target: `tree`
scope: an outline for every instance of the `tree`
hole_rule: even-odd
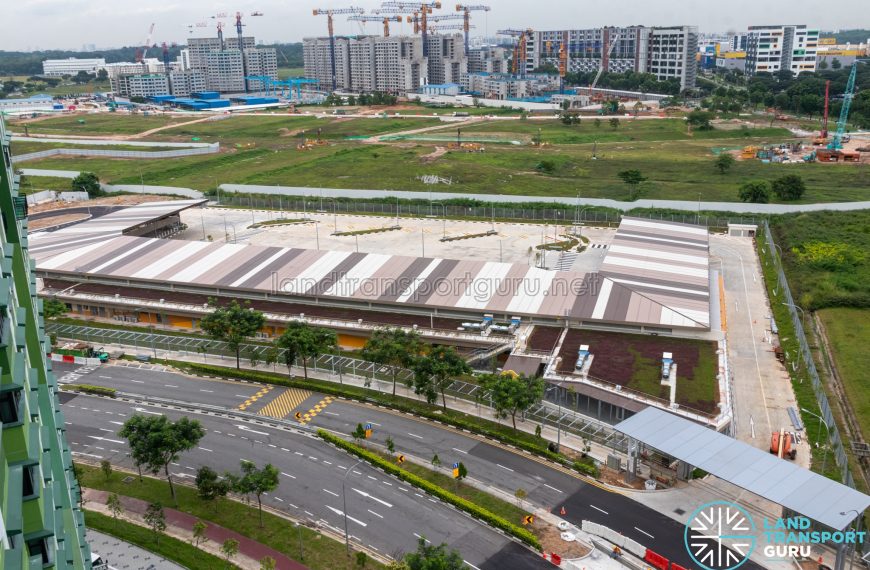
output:
[[[491,394],[492,403],[497,417],[502,418],[511,417],[513,427],[516,431],[516,415],[525,411],[542,399],[544,391],[544,382],[541,378],[531,377],[509,373],[487,375],[481,378],[481,383]]]
[[[835,57],[835,58],[832,59],[831,63],[831,67],[833,70],[837,70],[841,69],[842,65],[842,64],[839,59]]]
[[[462,479],[466,478],[468,474],[468,470],[467,469],[462,462],[458,462],[458,469],[457,467],[458,473],[457,480],[461,481]]]
[[[366,552],[358,551],[355,555],[356,560],[356,564],[358,568],[365,568],[368,560],[368,556]]]
[[[124,509],[121,503],[119,496],[115,493],[111,493],[107,498],[106,505],[109,511],[112,515],[114,519],[117,519]]]
[[[100,469],[105,478],[106,482],[110,479],[113,471],[110,461],[106,459],[100,460]]]
[[[409,570],[462,570],[466,568],[465,563],[460,553],[456,550],[448,550],[447,544],[443,543],[437,546],[428,544],[425,538],[420,538],[418,542],[418,547],[416,553],[410,553],[405,556],[405,561]]]
[[[714,160],[714,165],[717,170],[723,175],[728,171],[729,171],[735,162],[734,156],[727,152],[721,152]]]
[[[254,463],[243,459],[241,463],[242,475],[234,481],[234,490],[242,494],[254,494],[257,500],[259,513],[259,524],[263,528],[262,495],[272,491],[278,487],[279,483],[279,470],[271,464],[266,464],[262,468],[258,469]]]
[[[441,346],[436,346],[426,355],[417,359],[413,367],[414,373],[413,381],[415,393],[424,395],[430,404],[436,401],[438,392],[441,394],[443,408],[447,411],[445,391],[455,378],[461,375],[471,373],[471,368],[453,347]]]
[[[713,112],[698,110],[694,110],[687,114],[686,118],[687,124],[700,130],[712,130],[711,120],[714,118]]]
[[[219,498],[226,496],[230,490],[230,482],[225,479],[221,479],[215,471],[207,466],[202,466],[197,472],[195,482],[200,499],[207,502],[212,502]]]
[[[201,329],[215,340],[226,342],[235,353],[237,369],[240,369],[240,354],[242,342],[252,336],[264,326],[265,320],[263,313],[250,308],[248,301],[241,307],[236,300],[232,300],[227,306],[219,307],[215,299],[209,299],[209,304],[214,310],[202,318],[200,324]]]
[[[761,180],[757,180],[744,183],[739,188],[738,194],[741,201],[755,203],[768,203],[770,196],[770,185],[767,181]]]
[[[595,118],[594,122],[594,126],[597,128],[600,128],[601,124],[601,122],[600,118]]]
[[[413,365],[421,349],[422,344],[418,333],[398,328],[383,328],[375,330],[361,351],[362,358],[367,361],[388,367],[392,379],[393,387],[392,393],[395,397],[398,375],[402,368],[408,368]]]
[[[277,561],[273,558],[268,555],[260,560],[260,570],[275,570],[277,565]]]
[[[291,321],[280,337],[275,340],[275,347],[284,350],[283,357],[284,362],[288,368],[288,375],[297,357],[301,357],[304,371],[304,376],[307,381],[307,358],[316,358],[325,353],[335,350],[337,346],[337,334],[332,330],[311,326],[303,321]]]
[[[609,122],[610,126],[614,129],[616,129],[620,126],[620,122],[618,118],[614,117],[609,120]]]
[[[161,533],[165,531],[167,525],[164,511],[160,502],[151,502],[148,506],[144,515],[144,520],[147,526],[151,529],[155,536],[155,540],[159,545],[159,538]]]
[[[43,308],[43,315],[45,319],[50,319],[64,315],[69,311],[65,303],[55,298],[44,299]]]
[[[639,193],[638,188],[641,183],[647,180],[639,170],[633,169],[618,172],[618,177],[629,186],[630,192],[629,200],[635,200]]]
[[[100,68],[102,69],[99,69],[96,75],[96,79],[99,81],[103,82],[107,80],[108,78],[108,73],[106,69],[104,68]]]
[[[806,190],[806,186],[803,180],[799,175],[794,174],[790,174],[781,177],[774,180],[771,186],[774,193],[779,199],[787,201],[800,199],[804,194]]]
[[[395,444],[393,439],[391,436],[387,436],[386,440],[385,441],[385,445],[391,457],[392,457],[395,451]]]
[[[91,81],[95,76],[81,69],[76,75],[72,77],[72,81],[77,84],[85,84]]]
[[[352,433],[351,431],[351,435],[358,445],[361,440],[365,439],[366,431],[361,423],[358,423],[356,427]]]
[[[201,520],[197,520],[193,525],[192,530],[192,534],[191,543],[195,546],[193,547],[199,548],[200,544],[204,543],[208,541],[208,537],[206,536],[206,532],[208,527],[206,523]]]
[[[521,507],[524,500],[527,496],[527,492],[522,488],[517,488],[514,494],[515,498],[517,499],[517,503],[518,507]]]
[[[221,548],[221,552],[228,562],[239,553],[239,542],[234,539],[227,539],[222,543]]]
[[[437,453],[433,455],[431,462],[432,466],[436,468],[440,466],[442,463]]]
[[[183,417],[173,423],[165,416],[144,416],[136,414],[126,421],[119,432],[120,436],[127,439],[131,450],[131,455],[136,464],[147,468],[152,474],[156,474],[162,468],[169,484],[173,502],[177,502],[175,490],[169,470],[170,463],[177,462],[180,453],[194,448],[206,433],[198,421]]]
[[[82,172],[71,180],[71,191],[83,191],[87,193],[90,198],[98,197],[104,195],[99,179],[96,174],[89,172]]]

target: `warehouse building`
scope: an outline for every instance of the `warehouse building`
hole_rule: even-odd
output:
[[[104,58],[88,58],[86,59],[70,57],[65,59],[47,59],[43,61],[43,75],[51,77],[60,77],[66,75],[74,76],[81,71],[92,74],[96,74],[101,69],[106,68],[106,62]]]
[[[36,297],[36,281],[30,265],[25,202],[19,195],[12,169],[8,134],[0,120],[0,205],[2,229],[0,241],[3,257],[0,267],[0,369],[0,426],[3,432],[0,452],[0,566],[4,569],[22,569],[26,568],[83,570],[91,568],[91,553],[86,540],[83,514],[78,507],[80,492],[73,469],[71,451],[66,441],[64,419],[59,403],[58,385],[46,355],[51,349],[44,328],[42,301]]]

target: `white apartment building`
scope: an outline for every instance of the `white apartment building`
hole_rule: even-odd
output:
[[[697,76],[698,29],[694,25],[668,28],[652,28],[650,32],[648,46],[647,72],[656,76],[660,81],[673,80],[680,80],[680,91],[695,88]]]
[[[81,71],[94,74],[106,66],[106,62],[104,58],[97,58],[81,59],[72,57],[65,59],[47,59],[43,61],[43,76],[58,77],[65,75],[75,75]]]
[[[472,48],[467,55],[468,59],[467,67],[469,73],[510,73],[510,63],[511,51],[501,46],[484,46],[477,48]]]
[[[275,49],[271,48],[245,48],[244,53],[246,68],[246,72],[248,76],[267,76],[271,78],[277,78],[277,53]]]
[[[146,98],[159,95],[166,95],[170,93],[168,79],[166,75],[162,74],[128,74],[120,75],[116,81],[116,88],[113,88],[113,92],[124,97],[141,97]]]
[[[126,62],[119,62],[106,64],[104,68],[107,72],[110,82],[116,80],[120,75],[141,74],[152,74],[165,72],[164,63],[156,58],[145,58],[142,63]]]
[[[808,29],[806,25],[776,25],[772,26],[750,26],[747,40],[745,73],[751,75],[761,72],[775,73],[781,70],[789,70],[794,75],[816,71],[816,61],[819,36],[819,31]]]
[[[170,86],[171,94],[176,97],[189,97],[192,93],[206,91],[207,89],[207,79],[204,72],[192,70],[173,70],[170,74]]]
[[[217,37],[189,38],[187,42],[187,52],[186,56],[188,68],[203,71],[207,71],[208,64],[207,60],[208,54],[225,49],[239,49],[239,42],[237,36],[226,36],[222,46],[220,41]],[[256,46],[255,37],[243,37],[243,44],[242,49],[255,48]]]
[[[462,84],[466,90],[487,99],[496,99],[503,100],[535,96],[558,89],[559,79],[558,75],[530,74],[522,78],[509,74],[467,73]]]
[[[428,76],[425,83],[443,84],[454,83],[460,83],[467,72],[467,61],[464,44],[464,36],[458,33],[449,35],[433,34],[427,36],[427,56]]]
[[[245,91],[245,83],[243,67],[243,53],[237,49],[228,49],[210,52],[206,55],[206,74],[207,90],[228,93],[237,93]]]

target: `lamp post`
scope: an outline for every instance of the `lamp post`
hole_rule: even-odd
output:
[[[804,328],[804,332],[806,332],[806,328],[805,311],[800,307],[796,305],[791,303],[783,302],[782,304],[786,306],[794,308],[800,311],[801,315],[801,319],[803,328]]]
[[[862,513],[854,509],[850,509],[839,513],[842,517],[852,512],[856,514],[857,523],[856,528],[856,533],[860,533],[861,529],[862,519],[863,521]],[[852,570],[854,562],[855,554],[857,547],[857,541],[851,545],[851,551],[849,569]]]
[[[826,433],[825,448],[823,456],[823,464],[821,474],[824,476],[826,464],[826,459],[828,446],[828,442],[830,438],[829,430],[829,426],[825,420],[819,415],[806,409],[807,408],[801,408],[801,412],[802,411],[817,418],[820,422],[819,427],[817,431],[817,442],[819,441],[821,429],[821,426],[824,425],[826,429]]]
[[[358,465],[363,462],[363,460],[359,460],[348,470],[342,479],[342,495],[343,503],[344,523],[346,547],[347,556],[350,557],[348,522],[347,508],[346,503],[346,490],[345,485],[347,477],[354,469]]]

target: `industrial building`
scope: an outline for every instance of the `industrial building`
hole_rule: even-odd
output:
[[[90,58],[84,59],[71,57],[66,59],[47,59],[43,61],[43,75],[51,77],[60,77],[66,75],[74,76],[81,71],[93,74],[106,67],[106,62],[104,58]]]
[[[0,241],[3,257],[0,266],[0,362],[0,427],[3,431],[0,449],[0,566],[4,569],[67,569],[82,570],[91,568],[91,553],[85,538],[85,522],[79,506],[80,491],[73,470],[71,451],[66,441],[64,419],[60,406],[58,385],[47,356],[51,349],[44,327],[42,303],[36,296],[36,279],[33,275],[28,247],[26,200],[18,194],[18,182],[12,170],[8,133],[0,120],[0,154],[3,164],[0,170],[0,205],[2,229]]]
[[[659,80],[680,80],[681,91],[694,88],[697,76],[696,54],[698,47],[698,29],[694,26],[655,27],[634,26],[546,31],[535,31],[526,47],[525,72],[531,72],[544,64],[559,66],[559,56],[563,43],[567,37],[567,72],[593,72],[603,68],[606,72],[621,73],[629,71],[654,74]]]
[[[819,30],[809,29],[806,25],[749,26],[746,48],[745,74],[753,75],[760,72],[775,73],[781,70],[789,70],[795,75],[816,70],[816,57],[819,39]]]

